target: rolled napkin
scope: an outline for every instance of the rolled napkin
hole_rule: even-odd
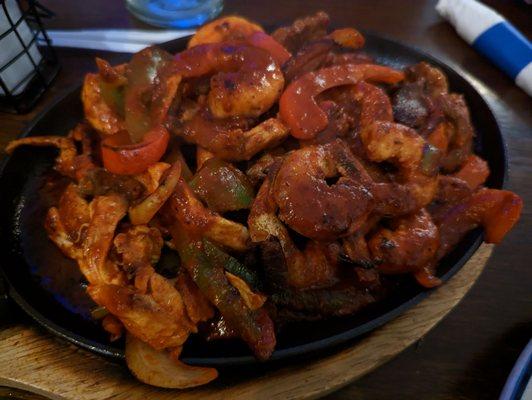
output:
[[[501,15],[490,8],[474,0],[439,0],[435,8],[441,16],[449,21],[455,28],[458,34],[478,51],[488,58],[514,80],[517,85],[525,91],[528,95],[532,96],[532,43]]]

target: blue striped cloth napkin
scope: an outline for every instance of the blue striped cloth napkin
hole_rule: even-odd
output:
[[[458,34],[473,47],[489,59],[515,81],[515,83],[532,97],[532,43],[501,15],[475,0],[439,0],[435,8],[441,16],[449,21],[455,28]]]

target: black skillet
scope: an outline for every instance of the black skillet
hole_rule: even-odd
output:
[[[47,238],[42,226],[46,197],[43,193],[43,175],[52,165],[56,152],[51,149],[27,147],[19,149],[0,165],[0,270],[6,279],[8,296],[40,324],[53,333],[81,347],[112,358],[123,358],[123,343],[110,343],[106,333],[90,319],[88,310],[94,305],[84,292],[81,276],[74,264],[65,259]],[[318,322],[293,324],[279,335],[277,348],[271,359],[276,360],[305,355],[350,341],[392,319],[419,302],[432,291],[423,289],[407,278],[398,292],[386,300],[354,316]],[[506,163],[504,143],[494,115],[480,95],[459,73],[427,54],[379,36],[368,34],[366,49],[379,63],[400,68],[425,60],[439,67],[447,74],[452,91],[464,94],[470,109],[477,135],[475,143],[476,152],[488,161],[491,172],[487,186],[501,189],[505,181]],[[186,363],[219,366],[235,366],[256,362],[249,350],[240,341],[229,341],[206,343],[198,337],[191,337],[184,348],[183,358]],[[22,136],[65,134],[82,118],[79,85],[42,113]],[[467,235],[452,253],[441,261],[437,275],[445,282],[459,270],[481,244],[482,232],[477,230]],[[167,51],[176,52],[184,49],[188,39],[184,38],[162,45]]]

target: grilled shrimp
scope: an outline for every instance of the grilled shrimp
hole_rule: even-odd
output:
[[[232,15],[234,16],[228,16],[217,19],[199,28],[190,40],[188,44],[188,48],[194,47],[203,44],[216,43],[228,41],[237,41],[242,40],[256,32],[263,32],[263,28],[261,26],[241,17]]]
[[[176,130],[185,140],[196,144],[213,153],[220,158],[231,161],[248,160],[263,149],[274,147],[289,135],[289,130],[280,120],[273,118],[264,121],[249,130],[248,122],[238,118],[214,119],[208,110],[204,110],[197,113]]]
[[[392,229],[382,228],[372,235],[368,242],[368,245],[372,256],[379,265],[379,269],[385,273],[396,273],[415,272],[429,263],[434,257],[438,249],[440,243],[439,232],[430,215],[425,209],[422,209],[415,214],[392,221]]]
[[[188,44],[188,48],[204,44],[208,44],[224,42],[242,42],[267,50],[278,64],[280,66],[292,55],[278,42],[272,37],[264,32],[262,27],[243,18],[238,16],[226,16],[218,19],[201,27],[191,39]],[[345,39],[352,39],[350,36]]]
[[[239,43],[214,43],[193,47],[176,55],[174,62],[173,69],[185,78],[192,78],[212,75],[210,79],[210,90],[207,100],[211,113],[215,118],[240,117],[258,117],[270,108],[278,99],[284,86],[284,77],[278,65],[267,51],[250,45]]]
[[[377,187],[376,197],[379,204],[383,205],[383,213],[395,215],[408,213],[425,206],[430,203],[436,194],[437,186],[437,175],[435,174],[439,159],[439,151],[431,146],[414,130],[404,125],[382,121],[376,121],[362,129],[360,136],[367,155],[370,160],[376,162],[392,162],[398,167],[401,181],[397,183],[384,183]],[[411,202],[402,202],[401,197],[409,197],[415,199],[414,208]]]
[[[421,161],[423,153],[424,141],[414,130],[403,125],[386,122],[377,122],[366,127],[361,133],[361,138],[366,150],[369,159],[374,162],[393,161],[404,171],[409,172],[415,170],[419,165]]]
[[[313,138],[299,141],[302,147],[307,145],[328,143],[338,138],[344,139],[349,143],[351,151],[357,156],[364,158],[364,151],[358,134],[360,130],[375,121],[393,121],[392,107],[389,98],[384,90],[367,82],[362,81],[354,85],[344,86],[330,89],[319,95],[317,99],[320,108],[327,113],[328,121],[327,126]]]
[[[312,241],[307,244],[304,250],[299,250],[291,238],[287,229],[278,218],[276,214],[278,208],[274,198],[270,176],[267,176],[264,180],[253,204],[248,220],[251,238],[253,242],[264,242],[274,237],[279,241],[287,267],[287,283],[294,288],[304,289],[329,286],[335,283],[337,279],[337,266],[329,245]]]
[[[120,81],[121,85],[125,84],[125,65],[123,65],[113,68],[107,63],[102,60],[97,59],[97,63],[100,69],[100,73],[90,73],[86,74],[82,88],[81,97],[85,116],[94,129],[105,135],[111,135],[115,134],[121,130],[125,129],[125,121],[118,111],[109,104],[109,99],[105,100],[105,80],[113,80]]]
[[[291,152],[283,161],[273,183],[273,191],[275,200],[279,208],[279,215],[280,219],[301,235],[318,240],[332,240],[351,234],[364,223],[373,205],[373,198],[371,192],[371,179],[346,146],[340,140],[326,145],[316,146],[311,146]],[[337,181],[328,183],[328,179]]]

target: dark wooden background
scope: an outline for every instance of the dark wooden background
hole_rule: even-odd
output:
[[[459,38],[451,27],[438,16],[434,9],[436,1],[412,0],[405,1],[389,0],[355,1],[277,0],[261,1],[226,1],[224,13],[238,13],[269,26],[288,22],[299,16],[322,9],[330,14],[335,25],[355,27],[372,31],[426,51],[459,70],[483,95],[495,113],[504,134],[510,159],[509,188],[524,197],[525,206],[521,221],[496,250],[480,280],[457,308],[421,341],[387,364],[342,390],[329,396],[330,399],[351,399],[357,394],[362,399],[492,399],[498,396],[517,357],[532,335],[532,247],[531,243],[532,165],[532,99],[514,85],[512,81]],[[148,27],[130,16],[121,0],[40,0],[44,5],[56,12],[55,19],[45,22],[48,28],[68,29],[91,28],[144,28]],[[23,116],[0,114],[0,150],[13,138],[51,101],[72,85],[81,81],[83,73],[94,68],[93,57],[99,54],[115,64],[128,59],[129,55],[85,50],[58,49],[62,67],[59,77],[33,112]],[[529,39],[532,35],[532,7],[521,1],[490,1],[486,2],[512,21]],[[21,316],[14,316],[24,323],[30,323]]]

